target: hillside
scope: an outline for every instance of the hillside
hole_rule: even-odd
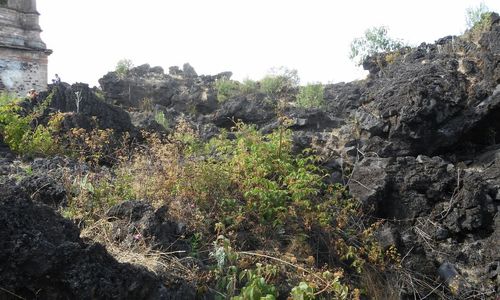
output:
[[[233,82],[230,72],[213,75],[198,75],[190,64],[165,70],[147,65],[105,74],[100,80],[101,89],[91,89],[85,84],[55,83],[35,97],[14,102],[4,96],[0,103],[0,299],[448,299],[497,299],[500,289],[500,215],[500,16],[492,14],[489,24],[471,29],[459,37],[445,37],[433,43],[368,57],[362,65],[370,73],[365,80],[308,87],[297,86],[293,73],[286,72],[255,82]]]

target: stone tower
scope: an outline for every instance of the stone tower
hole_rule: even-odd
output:
[[[0,0],[0,90],[11,92],[24,97],[31,88],[39,91],[47,89],[47,69],[48,57],[52,51],[47,49],[40,37],[39,14],[36,9],[36,0]]]

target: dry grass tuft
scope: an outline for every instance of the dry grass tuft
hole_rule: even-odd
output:
[[[108,220],[103,218],[82,230],[81,237],[86,238],[104,245],[109,253],[120,263],[127,263],[143,267],[158,276],[164,279],[174,278],[178,278],[187,282],[191,282],[195,281],[199,270],[196,266],[188,266],[184,259],[175,256],[175,254],[183,253],[182,251],[168,252],[164,252],[153,249],[147,243],[144,239],[138,241],[131,247],[126,247],[114,240],[111,235],[112,223]]]

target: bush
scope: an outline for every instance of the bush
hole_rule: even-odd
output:
[[[28,156],[41,155],[52,155],[61,152],[60,148],[55,137],[60,128],[60,123],[62,122],[62,118],[60,114],[52,114],[47,125],[39,124],[33,128],[32,125],[36,119],[42,115],[45,109],[49,104],[52,98],[51,94],[41,103],[34,107],[33,111],[29,112],[24,111],[19,105],[20,99],[4,94],[0,96],[0,133],[3,137],[4,142],[8,145],[11,150],[17,153]]]
[[[259,90],[259,84],[255,81],[248,78],[245,78],[240,86],[240,89],[241,93],[245,94],[249,94],[258,92]]]
[[[224,77],[224,78],[219,79],[215,82],[215,86],[217,93],[217,99],[219,102],[223,102],[230,98],[239,94],[239,83],[236,81],[234,81]]]
[[[169,123],[164,114],[162,111],[159,111],[155,113],[154,118],[157,123],[161,125],[164,129],[168,129],[169,127]]]
[[[388,36],[388,29],[382,26],[380,27],[374,27],[366,30],[363,37],[354,39],[351,43],[350,47],[350,51],[349,58],[354,61],[356,65],[360,66],[367,57],[378,53],[394,51],[402,48],[407,45],[402,41],[397,39],[394,39]]]
[[[123,78],[122,79],[127,76],[129,72],[134,66],[133,62],[129,59],[122,59],[118,61],[116,67],[115,66],[115,71],[119,78]]]
[[[391,256],[380,249],[375,241],[374,232],[381,223],[372,224],[365,219],[360,203],[350,197],[344,186],[324,184],[323,170],[318,166],[318,159],[310,150],[298,155],[292,152],[292,132],[283,126],[270,134],[263,134],[253,126],[237,123],[231,133],[224,132],[207,142],[201,141],[186,121],[179,123],[174,133],[164,140],[158,135],[149,135],[147,147],[142,146],[108,171],[97,174],[79,175],[74,182],[67,216],[90,222],[97,221],[111,205],[126,199],[146,199],[156,206],[167,205],[170,219],[186,224],[189,232],[185,239],[191,241],[191,251],[212,265],[209,271],[197,270],[199,284],[216,291],[221,299],[254,299],[251,295],[271,298],[290,294],[291,299],[311,299],[319,293],[326,298],[345,299],[359,294],[359,290],[350,288],[343,279],[345,268],[347,274],[355,274],[363,271],[367,265],[383,271]],[[255,252],[238,250],[243,248],[256,249]]]
[[[265,76],[260,82],[260,87],[262,92],[268,95],[271,99],[276,100],[279,98],[284,96],[289,93],[297,87],[300,81],[298,75],[297,70],[292,70],[282,67],[271,71],[271,74]]]
[[[484,20],[487,16],[486,14],[489,12],[489,8],[483,3],[485,2],[481,2],[478,6],[474,7],[470,7],[466,9],[465,18],[466,25],[467,29],[471,29],[472,28],[476,25]]]
[[[320,82],[315,84],[309,84],[305,86],[300,87],[299,93],[297,96],[297,100],[296,102],[299,107],[309,108],[320,107],[324,106],[324,87]]]

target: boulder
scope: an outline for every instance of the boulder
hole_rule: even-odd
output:
[[[160,105],[166,108],[173,108],[179,112],[189,115],[204,114],[208,114],[214,111],[218,105],[214,83],[218,76],[198,76],[193,67],[186,63],[181,71],[178,67],[170,67],[169,74],[165,74],[161,68],[157,67],[151,68],[148,64],[132,68],[125,76],[120,76],[115,72],[110,72],[100,79],[99,82],[103,91],[105,98],[123,107],[138,109],[144,109],[144,104],[149,101],[154,105]]]
[[[0,277],[2,284],[0,298],[9,299],[13,294],[26,299],[42,298],[47,299],[183,299],[184,295],[177,294],[168,289],[152,274],[140,267],[119,263],[107,253],[105,248],[99,244],[88,244],[79,238],[79,229],[71,222],[61,217],[45,204],[32,202],[27,194],[10,183],[1,185],[2,194],[0,198]]]
[[[145,241],[155,249],[171,252],[172,251],[177,251],[184,256],[189,252],[189,245],[181,238],[185,233],[185,225],[168,220],[168,212],[165,206],[155,210],[150,204],[144,201],[130,200],[118,204],[110,208],[107,214],[108,219],[113,225],[113,238],[118,242],[124,245],[128,248],[132,248],[135,243]]]

